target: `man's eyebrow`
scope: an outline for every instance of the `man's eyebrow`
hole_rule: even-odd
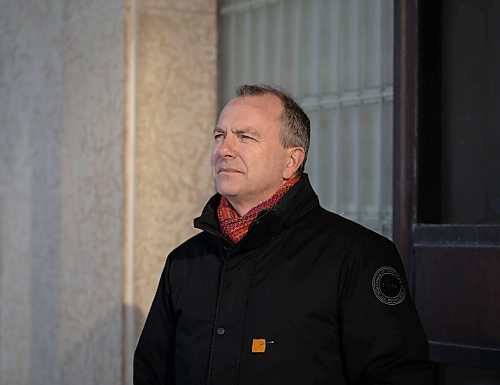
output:
[[[225,130],[219,126],[215,126],[213,130],[213,133],[222,133],[227,131]]]
[[[233,133],[238,134],[251,134],[255,136],[259,136],[259,132],[251,127],[242,127],[244,128],[239,128],[232,130]]]

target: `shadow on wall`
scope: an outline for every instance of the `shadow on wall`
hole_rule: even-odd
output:
[[[145,323],[147,316],[147,314],[143,313],[137,306],[133,306],[134,312],[134,321],[136,330],[135,331],[135,340],[133,348],[135,349],[136,346],[143,327]],[[140,328],[137,330],[138,326]]]
[[[116,248],[104,249],[98,257],[91,259],[92,248],[72,244],[65,234],[89,230],[79,227],[65,231],[62,218],[73,214],[63,213],[66,203],[63,193],[61,174],[61,134],[56,130],[33,130],[26,135],[25,166],[17,168],[19,148],[12,132],[12,145],[2,145],[2,155],[13,170],[5,184],[8,188],[0,201],[0,212],[5,210],[11,222],[2,222],[6,227],[8,245],[2,245],[2,252],[7,249],[9,253],[0,257],[2,264],[8,264],[9,272],[2,274],[2,287],[7,287],[9,291],[2,309],[5,314],[9,314],[8,323],[3,324],[1,354],[3,371],[0,375],[0,384],[8,383],[38,385],[79,384],[126,384],[131,373],[128,368],[131,364],[135,341],[125,344],[125,314],[134,314],[137,322],[143,322],[144,316],[136,306],[121,305],[120,286],[119,255],[107,264]],[[74,252],[70,255],[60,255],[63,248]],[[115,238],[107,240],[108,244],[119,237],[115,233]],[[106,269],[101,269],[101,263],[106,263]],[[94,239],[92,234],[85,239]],[[129,340],[136,340],[135,334]],[[112,280],[105,283],[102,279]]]
[[[136,336],[130,346],[125,346],[127,339],[125,338],[124,316],[132,311],[136,318],[136,322],[144,322],[144,315],[137,306],[122,305],[116,307],[96,320],[86,331],[80,335],[76,343],[67,352],[61,352],[61,374],[60,383],[76,385],[82,384],[92,384],[119,385],[132,383],[132,369],[133,355],[137,342]]]

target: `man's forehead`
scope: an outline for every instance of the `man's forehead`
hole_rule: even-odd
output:
[[[219,116],[218,124],[227,116],[245,119],[252,118],[258,116],[263,116],[266,118],[273,118],[280,119],[283,109],[281,101],[278,97],[272,94],[262,94],[264,95],[240,96],[236,97],[229,101],[222,110]]]

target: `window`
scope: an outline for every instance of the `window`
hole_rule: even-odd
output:
[[[387,236],[391,236],[392,218],[392,154],[393,72],[393,0],[221,0],[219,4],[220,22],[220,40],[219,99],[222,105],[232,98],[236,87],[244,83],[267,83],[284,87],[298,100],[310,117],[312,129],[311,148],[306,169],[324,207],[361,223]]]

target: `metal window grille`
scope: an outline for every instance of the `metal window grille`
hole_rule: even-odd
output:
[[[306,169],[324,207],[345,216],[387,236],[391,235],[392,219],[392,148],[393,72],[393,0],[221,0],[219,4],[220,24],[220,68],[219,101],[224,104],[233,97],[235,88],[242,83],[266,83],[280,85],[286,89],[299,101],[310,117],[312,128],[311,149]]]

